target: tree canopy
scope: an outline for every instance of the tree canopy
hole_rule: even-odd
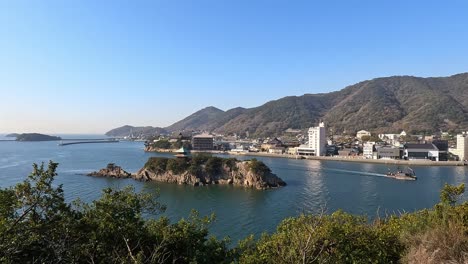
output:
[[[90,203],[84,203],[78,200],[70,203],[65,202],[62,186],[53,184],[58,164],[51,161],[48,166],[33,164],[33,171],[27,179],[13,187],[0,189],[0,263],[7,263],[300,263],[466,263],[468,259],[468,202],[461,203],[460,198],[464,191],[464,185],[456,186],[445,185],[441,193],[441,202],[432,208],[370,221],[365,217],[353,215],[340,211],[329,214],[304,214],[283,220],[278,226],[276,231],[270,234],[265,233],[257,240],[252,234],[234,246],[227,238],[219,239],[209,235],[209,226],[215,219],[214,215],[201,217],[195,210],[186,218],[174,223],[161,214],[167,209],[159,202],[156,194],[136,193],[132,187],[117,189],[105,188],[100,198]],[[211,163],[215,169],[220,160],[207,156],[199,156],[191,160],[195,163]],[[168,162],[164,159],[148,165],[157,168]],[[254,163],[258,170],[262,170],[262,165]],[[230,160],[220,161],[229,166]]]

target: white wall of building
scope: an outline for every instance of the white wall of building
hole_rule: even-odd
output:
[[[371,133],[369,131],[363,130],[361,130],[357,132],[356,137],[361,140],[363,136],[371,136]]]
[[[468,134],[461,134],[457,135],[457,153],[453,153],[459,156],[460,160],[467,160],[468,158]]]
[[[373,151],[375,143],[376,142],[368,142],[364,144],[363,149],[363,156],[368,159],[372,159],[373,157]]]
[[[308,132],[309,140],[309,147],[310,149],[314,149],[317,156],[325,156],[326,152],[326,144],[327,142],[325,124],[321,122],[318,127],[313,127],[309,128]]]

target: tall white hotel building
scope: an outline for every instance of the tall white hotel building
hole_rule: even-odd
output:
[[[318,127],[310,127],[308,131],[309,141],[309,148],[314,149],[315,155],[318,156],[325,156],[326,152],[326,146],[327,142],[326,135],[326,131],[324,122],[320,122]]]

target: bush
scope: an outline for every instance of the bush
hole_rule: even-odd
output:
[[[205,166],[205,172],[210,176],[214,176],[219,174],[223,172],[222,171],[223,159],[218,157],[211,157],[206,161]]]
[[[208,228],[215,216],[201,218],[195,211],[187,220],[183,219],[172,225],[165,216],[155,220],[146,220],[143,215],[156,215],[166,208],[157,202],[158,196],[134,192],[132,186],[120,190],[104,189],[101,198],[88,205],[77,200],[71,204],[65,203],[64,196],[61,186],[54,187],[53,182],[58,164],[51,162],[48,167],[34,165],[34,170],[28,179],[12,188],[0,189],[0,263],[229,263],[234,260],[228,247],[229,240],[218,240],[208,236]]]
[[[378,220],[371,224],[365,217],[351,215],[340,211],[327,215],[303,215],[283,220],[273,234],[264,234],[257,240],[250,236],[240,242],[237,247],[229,250],[229,240],[209,237],[208,227],[214,220],[214,216],[200,217],[195,211],[187,218],[172,224],[166,217],[147,220],[142,215],[154,216],[164,211],[165,207],[158,202],[158,196],[135,192],[131,186],[120,190],[104,189],[100,199],[88,204],[77,201],[66,204],[62,187],[52,184],[56,174],[57,163],[50,162],[48,167],[33,164],[33,171],[25,181],[13,187],[0,190],[0,263],[275,263],[466,263],[468,259],[468,203],[457,204],[457,197],[463,193],[464,186],[445,186],[441,193],[441,203],[434,208]],[[168,166],[189,166],[185,159],[165,159],[157,158],[147,162],[148,168],[160,168],[166,161]],[[205,161],[215,167],[225,161],[210,157]],[[263,167],[253,160],[257,169],[261,171]]]
[[[167,158],[156,157],[152,157],[148,159],[149,160],[145,163],[144,168],[145,168],[156,173],[162,173],[166,171],[167,164],[169,159]]]
[[[181,159],[177,158],[178,159],[168,159],[166,167],[166,171],[170,171],[174,174],[181,174],[185,172],[186,172],[189,167],[189,165],[185,159]]]
[[[302,215],[296,218],[289,218],[282,221],[278,227],[276,232],[271,235],[264,234],[257,243],[252,243],[251,238],[241,242],[239,246],[241,248],[240,263],[370,263],[396,263],[400,257],[400,253],[403,248],[397,236],[384,232],[377,226],[368,225],[366,218],[354,216],[339,211],[329,215],[316,216],[310,215]]]
[[[270,174],[271,172],[270,168],[261,161],[258,161],[257,159],[253,159],[249,161],[249,168],[253,173],[258,175],[263,176]]]
[[[164,139],[158,141],[153,143],[153,147],[163,149],[169,149],[171,148],[171,144],[168,140]]]

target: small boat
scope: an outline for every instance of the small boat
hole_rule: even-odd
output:
[[[406,171],[398,170],[395,172],[388,172],[386,176],[392,178],[400,180],[417,180],[417,178],[415,172],[410,168],[409,167]]]

